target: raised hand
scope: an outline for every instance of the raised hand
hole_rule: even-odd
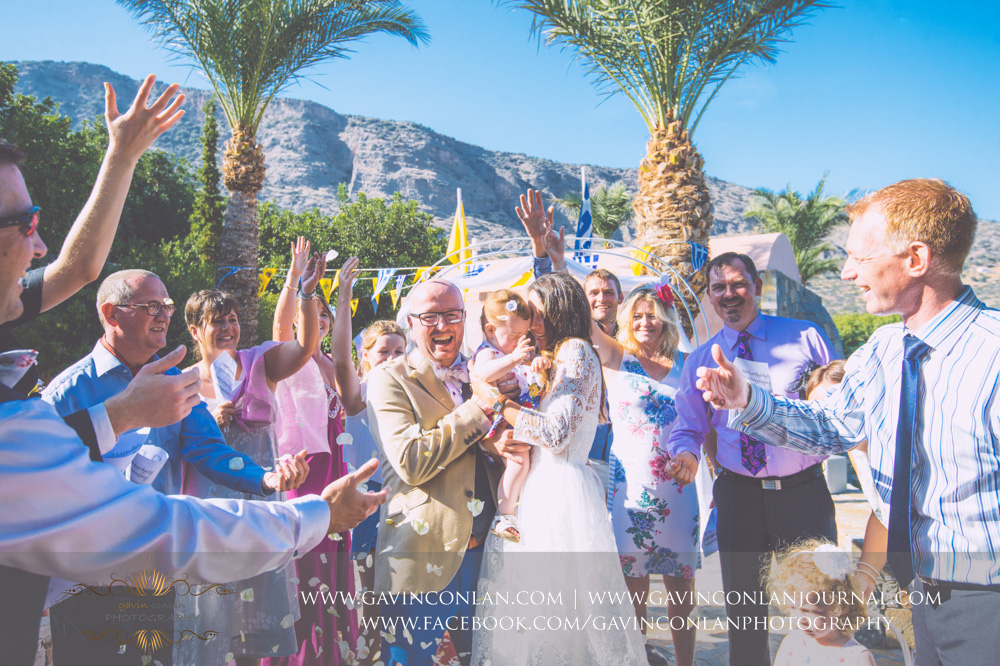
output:
[[[291,243],[291,264],[289,270],[287,282],[292,284],[299,279],[307,268],[310,257],[311,243],[300,235],[297,240]]]
[[[554,229],[554,225],[550,217],[544,237],[544,247],[546,253],[552,261],[553,269],[560,270],[565,267],[565,253],[566,249],[565,240],[565,227],[561,226],[557,233]]]
[[[338,298],[338,308],[343,307],[348,307],[353,297],[353,287],[357,280],[360,273],[359,268],[360,260],[356,257],[350,257],[343,264],[339,275]]]
[[[314,293],[319,281],[324,276],[326,263],[325,253],[316,253],[310,258],[302,277],[302,289],[303,293],[308,294]]]
[[[524,227],[526,233],[532,241],[533,246],[537,245],[539,249],[543,246],[546,229],[551,227],[554,214],[554,205],[550,206],[546,212],[543,206],[542,195],[541,191],[528,189],[526,194],[520,196],[520,206],[515,207],[515,212]]]
[[[197,367],[193,367],[179,374],[168,375],[164,373],[178,364],[186,354],[186,348],[182,345],[160,359],[147,364],[140,369],[124,391],[105,401],[105,407],[116,435],[141,427],[164,427],[177,423],[187,416],[193,408],[202,401],[199,395],[200,379]]]
[[[294,456],[283,456],[275,462],[276,471],[266,473],[262,481],[263,485],[276,491],[286,491],[296,489],[305,481],[310,469],[305,459],[306,451],[302,450]]]
[[[520,338],[515,349],[512,353],[518,364],[523,364],[529,361],[535,351],[535,348],[532,339],[525,335]]]
[[[132,104],[123,114],[118,111],[116,94],[114,89],[109,83],[105,83],[106,105],[105,118],[109,134],[109,154],[119,154],[135,162],[153,143],[162,134],[175,124],[186,113],[180,108],[185,100],[185,95],[177,93],[179,84],[171,84],[150,107],[146,106],[151,91],[156,79],[155,75],[149,74],[141,85]]]
[[[377,493],[361,493],[357,488],[359,484],[367,480],[376,470],[379,464],[378,459],[371,459],[356,471],[338,479],[326,487],[321,494],[322,498],[327,501],[330,509],[329,533],[338,533],[353,528],[374,512],[387,500],[391,489],[387,486]]]
[[[703,398],[706,402],[710,402],[716,409],[743,409],[747,405],[749,398],[749,384],[743,373],[731,362],[725,358],[719,345],[715,343],[712,347],[712,357],[718,365],[718,368],[698,367],[697,372],[696,388],[703,392]]]

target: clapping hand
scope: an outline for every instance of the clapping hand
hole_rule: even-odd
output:
[[[303,274],[309,264],[311,245],[304,237],[299,236],[297,240],[291,243],[291,264],[288,273],[287,283],[294,285]]]
[[[749,401],[749,384],[742,371],[726,358],[718,344],[713,344],[712,349],[713,360],[718,364],[718,368],[698,367],[697,374],[696,387],[703,392],[703,399],[717,409],[724,410],[745,408]]]
[[[329,534],[343,532],[356,526],[366,518],[377,510],[378,506],[384,503],[388,498],[391,488],[385,485],[379,493],[361,492],[356,488],[377,470],[379,463],[377,459],[371,459],[356,471],[338,479],[326,487],[321,494],[322,498],[327,501],[330,511]]]
[[[301,289],[302,293],[309,295],[314,293],[319,282],[325,272],[326,261],[325,257],[325,253],[314,253],[309,260],[306,268],[302,276],[302,282]]]
[[[171,84],[151,107],[146,106],[151,91],[156,79],[155,75],[150,74],[142,83],[131,106],[124,114],[118,112],[115,90],[109,83],[105,83],[106,108],[105,118],[109,135],[108,153],[120,155],[134,162],[150,147],[157,138],[175,124],[186,113],[180,108],[185,100],[185,95],[177,93],[179,84]]]
[[[305,459],[306,451],[302,450],[294,456],[283,456],[275,461],[276,470],[265,474],[263,481],[264,486],[276,491],[285,491],[297,489],[307,478],[310,468]]]
[[[546,228],[544,236],[544,243],[545,251],[552,262],[553,270],[562,270],[565,266],[565,253],[566,249],[565,240],[565,227],[562,225],[557,233],[554,229],[554,223],[550,215]]]

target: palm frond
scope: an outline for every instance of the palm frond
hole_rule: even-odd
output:
[[[414,45],[429,40],[428,34],[420,18],[398,0],[117,0],[159,41],[177,57],[195,62],[210,81],[231,126],[248,128],[255,133],[270,99],[307,74],[309,69],[326,60],[348,57],[352,43],[370,34],[385,33],[402,37]]]
[[[605,94],[623,93],[635,105],[651,130],[664,126],[668,113],[692,131],[721,86],[750,61],[773,62],[789,31],[803,24],[816,10],[833,6],[819,0],[768,0],[758,1],[707,0],[500,0],[504,3],[533,12],[532,34],[548,43],[574,51]]]

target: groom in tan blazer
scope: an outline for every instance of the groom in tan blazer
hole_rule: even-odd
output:
[[[465,359],[460,354],[464,330],[465,309],[461,291],[450,283],[434,279],[416,286],[410,296],[408,320],[414,351],[374,370],[369,374],[367,399],[371,431],[379,447],[385,485],[393,490],[381,513],[377,544],[376,575],[378,592],[424,593],[424,600],[407,596],[405,603],[381,603],[384,630],[396,638],[382,643],[391,655],[389,661],[414,666],[429,664],[446,627],[463,663],[468,663],[471,649],[471,620],[475,610],[467,601],[476,588],[483,545],[496,512],[496,490],[504,468],[502,458],[527,456],[528,445],[511,441],[509,429],[496,442],[482,442],[493,417],[493,405],[481,396],[472,396]],[[500,387],[517,393],[516,380]]]

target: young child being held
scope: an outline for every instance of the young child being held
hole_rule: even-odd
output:
[[[484,340],[474,355],[470,370],[478,377],[488,382],[495,382],[513,372],[518,381],[520,392],[519,403],[534,409],[538,408],[544,386],[544,372],[552,366],[549,360],[537,353],[532,335],[529,330],[531,314],[528,304],[520,295],[509,289],[500,289],[489,294],[484,303],[481,321]],[[492,530],[497,536],[515,542],[520,542],[520,533],[517,526],[516,511],[520,491],[529,469],[529,464],[519,464],[508,460],[498,491],[498,518]],[[487,436],[492,436],[504,420],[498,413]]]
[[[852,571],[850,555],[827,541],[817,539],[800,542],[779,557],[770,574],[769,589],[792,618],[794,629],[783,639],[773,666],[832,665],[875,666],[876,662],[870,650],[852,638],[852,633],[868,620],[862,593],[850,575]]]

